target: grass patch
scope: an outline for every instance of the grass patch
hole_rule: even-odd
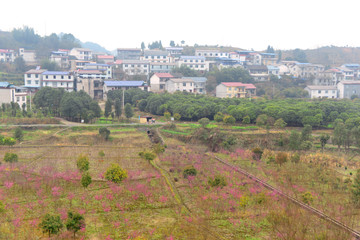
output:
[[[258,129],[258,127],[254,126],[232,126],[231,129],[242,129],[240,130],[245,129]]]
[[[161,129],[162,132],[170,133],[170,134],[185,135],[189,135],[190,133],[181,132],[173,131],[174,130]]]
[[[117,129],[112,129],[114,130],[110,129],[111,132],[125,132],[136,131],[136,129],[134,128],[121,128]]]

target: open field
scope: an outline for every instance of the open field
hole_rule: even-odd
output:
[[[0,212],[0,239],[48,239],[38,226],[45,214],[50,213],[59,214],[64,222],[69,210],[80,213],[84,216],[86,225],[76,235],[76,239],[263,239],[351,239],[349,234],[337,228],[251,180],[216,160],[206,147],[192,142],[185,142],[173,137],[177,132],[191,134],[194,128],[198,128],[197,124],[182,124],[172,132],[165,132],[164,138],[167,149],[151,162],[139,157],[139,151],[152,149],[152,145],[146,133],[147,127],[136,126],[108,127],[111,132],[109,141],[102,140],[98,134],[99,127],[65,127],[29,128],[24,130],[24,141],[12,147],[0,146],[0,160],[7,152],[16,153],[19,157],[19,162],[13,164],[2,162],[0,166],[0,200],[4,205],[5,211]],[[312,196],[311,205],[359,231],[359,211],[351,205],[349,192],[350,184],[348,180],[354,176],[349,173],[360,167],[358,157],[352,158],[350,162],[347,154],[339,152],[320,154],[320,152],[302,152],[300,163],[287,162],[281,166],[266,160],[272,151],[264,152],[263,159],[254,159],[249,150],[237,146],[231,151],[220,151],[215,155],[250,172],[294,197],[301,200],[305,192],[310,192]],[[87,188],[83,188],[80,183],[81,175],[76,166],[76,160],[81,153],[89,156],[90,166],[89,172],[94,182]],[[110,183],[104,179],[104,173],[112,163],[117,163],[128,172],[128,178],[119,184]],[[257,129],[221,126],[222,131],[235,133],[239,136],[256,137],[266,133]],[[53,236],[52,239],[71,239],[73,235],[64,229],[58,236]],[[184,177],[183,170],[191,166],[197,170],[196,176]],[[227,184],[210,186],[209,180],[219,177]],[[4,127],[0,129],[1,135],[12,136],[14,129]],[[103,150],[104,156],[99,154]]]

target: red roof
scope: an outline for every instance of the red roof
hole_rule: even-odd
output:
[[[119,65],[123,63],[123,61],[121,60],[117,60],[116,59],[115,64]]]
[[[12,52],[7,49],[0,49],[0,52],[5,53],[7,53]]]
[[[96,57],[99,59],[114,59],[114,56],[106,55],[100,55]]]
[[[58,51],[63,52],[70,52],[70,50],[66,49],[58,49]]]
[[[173,78],[174,76],[169,73],[155,73],[156,76],[160,78]]]
[[[256,87],[252,84],[244,84],[240,82],[224,82],[220,83],[228,87],[245,87],[247,89],[256,89]]]

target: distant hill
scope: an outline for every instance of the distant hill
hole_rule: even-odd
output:
[[[332,67],[339,66],[345,63],[356,63],[360,64],[360,47],[343,47],[331,46],[327,46],[322,48],[312,49],[300,50],[305,53],[307,61],[311,63],[321,64],[328,67]],[[294,55],[295,50],[283,50],[282,53],[282,58],[283,60],[296,57]]]
[[[88,42],[82,43],[81,41],[81,45],[83,48],[87,48],[90,49],[95,52],[110,53],[110,51],[109,51],[100,45],[96,43],[92,42]]]

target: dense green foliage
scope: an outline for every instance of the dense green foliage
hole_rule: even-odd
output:
[[[15,130],[14,134],[14,138],[18,140],[18,141],[22,141],[24,136],[23,132],[21,128],[22,127],[17,127]]]
[[[18,161],[18,155],[14,153],[6,152],[8,153],[5,153],[4,157],[4,161],[6,162],[13,163]]]
[[[67,230],[72,231],[74,234],[74,238],[76,233],[76,232],[80,230],[80,229],[85,227],[85,220],[83,216],[78,213],[68,212],[68,218],[66,224],[66,226]]]
[[[57,116],[61,116],[73,121],[78,120],[84,120],[85,122],[89,122],[93,119],[101,116],[101,110],[97,102],[94,100],[87,94],[83,91],[75,92],[66,92],[62,89],[52,88],[48,87],[44,87],[35,94],[33,101],[37,108],[41,110],[44,115]]]
[[[124,110],[126,118],[130,118],[134,115],[132,107],[130,103],[127,103],[124,108]]]
[[[208,184],[212,187],[221,187],[221,188],[226,186],[227,185],[227,181],[226,183],[225,177],[221,176],[216,176],[213,178],[209,178],[208,180]]]
[[[106,127],[102,127],[99,129],[99,133],[101,137],[105,140],[108,140],[110,135],[110,129],[109,131]]]
[[[85,172],[82,174],[81,183],[84,188],[86,188],[92,183],[92,179],[89,173],[90,172],[85,171],[87,172]]]
[[[78,171],[84,172],[89,170],[89,157],[85,155],[82,154],[78,157],[77,162],[77,168],[80,170]]]
[[[197,171],[193,166],[190,166],[186,167],[183,171],[183,176],[184,178],[188,178],[188,176],[195,176],[197,175]]]
[[[105,174],[105,179],[112,182],[117,183],[119,183],[126,178],[127,178],[127,171],[123,169],[117,164],[112,164],[110,168],[108,168]]]
[[[49,234],[49,238],[51,235],[52,234],[58,234],[63,227],[63,225],[61,221],[60,216],[56,215],[54,215],[46,214],[43,219],[41,223],[39,225],[40,228],[42,228],[43,232]]]

